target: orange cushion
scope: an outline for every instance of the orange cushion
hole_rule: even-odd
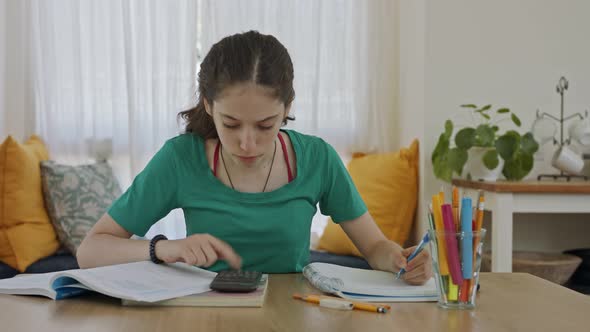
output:
[[[22,272],[30,265],[41,258],[51,255],[58,249],[59,243],[54,230],[44,206],[40,170],[40,161],[48,160],[48,152],[39,137],[33,136],[22,145],[9,136],[0,146],[0,261]]]
[[[418,185],[418,164],[419,158],[418,141],[414,140],[409,148],[404,148],[395,153],[374,154],[368,155],[356,154],[348,165],[349,172],[370,213],[378,226],[387,238],[403,245],[409,237],[417,205]],[[330,220],[318,244],[318,249],[337,254],[362,256],[358,250],[344,232],[341,227]]]

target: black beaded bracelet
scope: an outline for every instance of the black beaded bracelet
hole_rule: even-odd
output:
[[[163,240],[167,240],[166,236],[162,234],[158,234],[150,240],[149,249],[150,260],[154,263],[159,264],[163,263],[163,260],[159,259],[156,255],[155,250],[155,246],[158,241]]]

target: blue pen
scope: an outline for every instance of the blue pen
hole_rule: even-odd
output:
[[[425,245],[429,242],[429,237],[428,233],[426,233],[412,254],[408,257],[407,261],[408,263],[423,250]],[[396,279],[398,279],[406,272],[405,268],[401,268],[396,275]]]

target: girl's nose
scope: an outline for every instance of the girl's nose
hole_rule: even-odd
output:
[[[243,151],[247,152],[251,151],[255,148],[256,142],[255,135],[254,131],[248,129],[244,129],[240,137],[240,147]]]

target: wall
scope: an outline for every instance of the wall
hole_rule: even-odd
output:
[[[28,66],[28,53],[29,41],[27,8],[29,1],[2,1],[0,5],[0,129],[0,139],[8,135],[12,135],[19,140],[32,133],[30,128],[35,126],[25,126],[25,123],[33,121],[33,101],[31,93],[31,84]]]
[[[530,130],[536,109],[558,115],[560,102],[555,86],[562,75],[568,78],[571,87],[566,91],[565,108],[566,115],[575,112],[582,112],[590,107],[590,46],[588,42],[590,2],[581,0],[560,2],[548,1],[514,1],[504,0],[491,2],[477,1],[410,1],[404,0],[401,8],[407,10],[402,21],[402,49],[407,48],[402,54],[402,68],[401,85],[406,87],[401,99],[402,125],[411,127],[401,131],[402,142],[415,133],[421,135],[423,166],[421,192],[422,203],[442,185],[432,174],[430,156],[445,120],[456,116],[460,110],[458,105],[466,103],[489,104],[508,107],[517,112],[523,122],[523,129]],[[536,215],[516,215],[515,221],[514,248],[520,250],[558,251],[571,247],[590,246],[590,215]],[[554,147],[546,144],[537,155],[535,168],[531,176],[540,172],[553,171],[548,162]],[[420,213],[421,231],[425,229],[424,213]],[[423,107],[418,99],[423,95]],[[421,118],[423,127],[416,125]]]
[[[0,139],[3,138],[6,131],[5,106],[5,79],[4,79],[6,71],[6,51],[7,47],[6,40],[6,13],[7,1],[0,1]]]

